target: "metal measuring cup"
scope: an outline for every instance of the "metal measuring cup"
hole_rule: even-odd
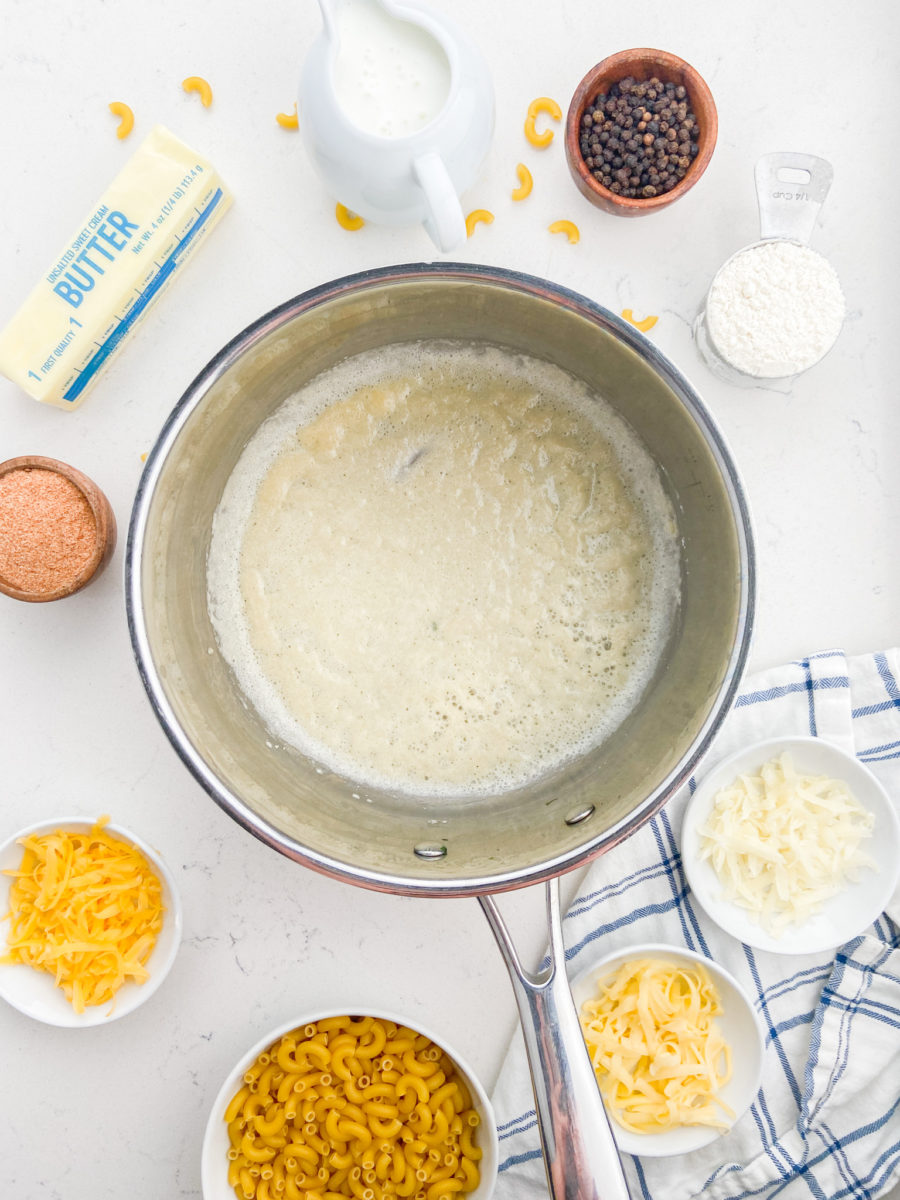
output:
[[[713,280],[693,325],[693,334],[700,354],[714,374],[729,383],[745,387],[757,386],[761,383],[787,382],[816,363],[811,362],[797,372],[772,374],[752,374],[735,365],[716,345],[708,317],[709,300],[723,271],[739,256],[767,243],[783,241],[807,247],[833,179],[833,168],[827,160],[816,156],[793,152],[776,152],[760,157],[754,171],[760,218],[760,240],[743,247],[723,263]],[[819,363],[837,339],[839,327],[832,341],[815,361]]]

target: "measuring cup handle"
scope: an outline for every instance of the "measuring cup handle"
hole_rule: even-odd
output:
[[[464,242],[466,235],[465,221],[457,194],[444,163],[437,153],[431,152],[413,160],[413,173],[424,193],[429,215],[424,222],[425,228],[436,245],[443,252],[452,250]]]
[[[550,939],[550,965],[536,977],[524,970],[495,902],[489,895],[478,898],[506,962],[518,1005],[533,1087],[547,1179],[553,1200],[629,1200],[628,1189],[567,980],[557,879],[546,883],[547,915]]]
[[[785,238],[807,244],[813,232],[821,207],[829,191],[833,178],[833,168],[827,160],[811,155],[795,152],[777,152],[762,156],[755,166],[755,177],[760,216],[760,239]]]

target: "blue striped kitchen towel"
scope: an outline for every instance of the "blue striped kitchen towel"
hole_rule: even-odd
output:
[[[693,779],[650,823],[591,866],[564,922],[569,974],[575,976],[605,954],[638,942],[664,942],[702,952],[727,968],[755,1001],[767,1033],[763,1085],[754,1104],[727,1134],[701,1150],[667,1160],[622,1155],[633,1200],[743,1200],[748,1197],[819,1200],[868,1200],[882,1194],[900,1174],[900,893],[874,925],[837,952],[797,958],[769,954],[743,946],[708,920],[685,883],[679,852],[680,826]],[[699,773],[753,741],[780,735],[819,735],[855,752],[900,804],[900,650],[850,658],[833,650],[749,677]],[[495,1200],[542,1200],[548,1196],[521,1033],[515,1034],[493,1096],[500,1133],[500,1172]]]

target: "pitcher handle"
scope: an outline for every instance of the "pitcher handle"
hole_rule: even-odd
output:
[[[627,1184],[583,1036],[566,975],[558,883],[555,878],[545,885],[550,950],[548,967],[535,976],[525,971],[492,896],[478,898],[506,962],[519,1010],[531,1075],[547,1179],[553,1200],[629,1200]]]
[[[459,199],[443,160],[433,151],[416,158],[413,163],[413,173],[424,194],[428,211],[424,224],[426,230],[438,248],[443,252],[451,251],[463,243],[466,237],[465,221]]]

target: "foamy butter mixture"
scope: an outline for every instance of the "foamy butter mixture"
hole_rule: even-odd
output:
[[[420,342],[350,359],[316,379],[260,427],[236,466],[215,516],[208,568],[210,612],[220,645],[244,691],[276,736],[359,782],[425,794],[477,793],[519,786],[600,740],[619,724],[651,677],[663,650],[678,602],[678,555],[674,515],[649,456],[625,423],[580,383],[553,366],[486,347]]]
[[[370,133],[387,138],[406,137],[427,125],[443,107],[450,90],[450,69],[447,57],[440,43],[418,24],[395,17],[385,10],[379,0],[339,0],[335,12],[339,46],[333,72],[333,82],[340,107],[351,122]]]

